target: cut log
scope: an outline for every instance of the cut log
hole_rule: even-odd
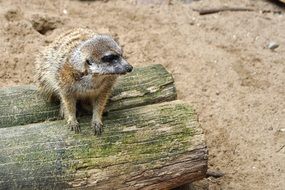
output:
[[[113,91],[113,94],[105,111],[117,110],[166,101],[174,100],[176,97],[176,93],[171,74],[168,73],[162,65],[153,65],[141,68],[137,68],[130,74],[120,77]],[[0,128],[32,123],[48,120],[54,120],[58,118],[59,108],[59,103],[48,103],[45,97],[38,94],[35,86],[27,85],[29,86],[24,86],[4,88],[0,89]]]
[[[190,107],[179,101],[157,104],[110,112],[104,119],[105,129],[103,135],[98,137],[91,135],[89,125],[90,117],[80,118],[82,133],[76,134],[64,127],[64,121],[51,121],[35,124],[5,128],[0,128],[0,189],[82,189],[170,189],[205,177],[207,168],[207,150],[202,131],[197,122],[196,116]]]

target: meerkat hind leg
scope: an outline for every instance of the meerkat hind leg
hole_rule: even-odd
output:
[[[59,118],[64,119],[64,109],[65,109],[63,104],[61,100],[60,103],[60,107],[59,114]]]

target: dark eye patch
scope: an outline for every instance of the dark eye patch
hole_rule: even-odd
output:
[[[110,55],[106,55],[101,58],[102,62],[112,62],[119,59],[119,55],[113,54],[108,54]]]
[[[86,63],[89,65],[92,65],[91,61],[88,59],[86,59]]]

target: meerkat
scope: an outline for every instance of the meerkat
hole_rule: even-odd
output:
[[[40,52],[36,58],[36,67],[37,73],[36,78],[39,90],[50,97],[55,96],[59,98],[60,102],[60,112],[67,122],[67,126],[76,133],[80,133],[80,126],[76,117],[76,104],[78,100],[91,103],[93,111],[91,125],[94,135],[99,135],[103,132],[102,114],[113,86],[118,76],[131,72],[133,68],[123,57],[123,52],[121,47],[110,36],[97,34],[91,30],[79,28],[67,31],[62,34]]]

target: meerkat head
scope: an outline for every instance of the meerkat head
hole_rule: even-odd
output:
[[[123,58],[123,53],[121,48],[110,36],[104,35],[96,35],[96,36],[81,43],[72,54],[71,61],[75,66],[81,70],[90,74],[107,75],[111,75],[115,74],[120,75],[125,74],[132,71],[133,67]]]

